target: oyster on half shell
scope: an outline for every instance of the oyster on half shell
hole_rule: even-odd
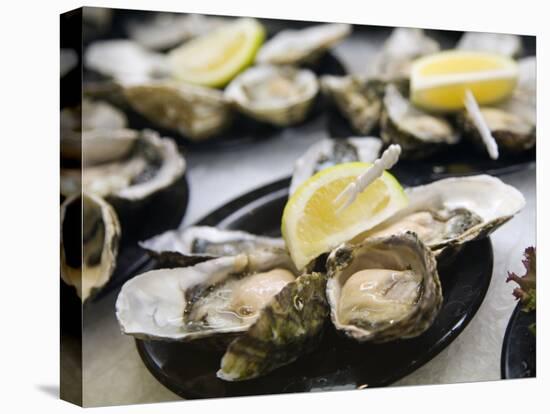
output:
[[[285,66],[260,65],[248,69],[231,81],[224,93],[226,100],[233,103],[240,111],[253,118],[279,126],[286,126],[300,122],[305,119],[319,90],[318,82],[314,73],[309,70]]]
[[[442,303],[442,292],[435,258],[431,250],[424,245],[414,233],[408,233],[369,239],[357,245],[344,244],[332,251],[327,260],[328,279],[326,293],[331,309],[331,318],[336,328],[357,341],[385,342],[398,339],[415,337],[426,331],[433,323]]]
[[[456,46],[456,49],[496,53],[511,57],[518,57],[522,52],[522,44],[520,36],[511,34],[479,32],[465,32],[460,39]]]

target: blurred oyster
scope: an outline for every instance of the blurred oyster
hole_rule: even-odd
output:
[[[329,49],[336,45],[351,33],[351,25],[347,24],[319,24],[299,30],[284,30],[278,33],[271,39],[265,43],[256,56],[256,62],[280,65],[297,65],[305,63],[313,62]]]
[[[183,42],[190,39],[207,33],[227,23],[227,19],[196,14],[181,14],[157,13],[154,18],[144,21],[133,21],[128,24],[127,29],[130,38],[146,48],[156,50],[166,50],[177,46]]]
[[[222,92],[215,89],[167,80],[160,80],[127,86],[124,90],[124,94],[128,102],[135,110],[151,120],[166,128],[172,129],[177,131],[193,140],[200,141],[208,138],[226,128],[231,123],[232,115],[230,106],[224,99]]]
[[[236,105],[238,109],[253,118],[279,126],[285,126],[301,122],[306,116],[319,89],[316,76],[309,70],[267,65],[253,67],[238,75],[228,86],[225,92],[225,98]]]
[[[414,233],[404,233],[387,237],[370,239],[358,245],[343,244],[332,252],[327,261],[328,279],[326,293],[331,309],[331,318],[336,329],[343,331],[347,336],[361,342],[367,341],[382,342],[418,336],[427,330],[433,323],[442,304],[442,294],[436,261],[430,249],[426,248]]]
[[[255,378],[268,373],[279,367],[289,364],[302,355],[312,350],[320,340],[329,309],[324,292],[326,285],[326,277],[320,273],[302,274],[294,281],[286,285],[265,307],[254,324],[242,335],[232,341],[223,356],[217,377],[227,381],[240,381]]]
[[[511,57],[518,57],[522,52],[522,44],[520,36],[510,34],[475,32],[465,32],[457,44],[456,48],[464,50],[477,51],[496,53]]]
[[[61,277],[66,284],[76,287],[78,296],[84,301],[106,284],[111,277],[115,267],[120,235],[120,225],[114,209],[100,197],[86,193],[65,199],[61,207]]]
[[[520,153],[532,149],[536,143],[536,62],[534,57],[521,59],[518,63],[519,69],[518,84],[512,96],[500,104],[490,107],[481,107],[480,111],[496,142],[500,151],[512,154]],[[485,147],[477,129],[466,112],[461,112],[457,118],[458,124],[463,130],[465,135],[481,148]]]
[[[289,256],[282,250],[273,249],[257,251],[246,254],[216,258],[188,267],[155,270],[141,274],[129,280],[122,288],[116,303],[116,314],[123,333],[141,338],[184,341],[245,332],[258,318],[266,304],[289,283],[293,282],[298,275]]]
[[[416,233],[423,243],[439,255],[447,249],[451,251],[459,248],[466,242],[482,238],[487,236],[509,220],[525,206],[525,200],[522,194],[513,187],[504,183],[497,178],[485,175],[467,177],[447,178],[425,185],[408,188],[405,191],[409,199],[409,205],[376,227],[359,236],[354,240],[361,240],[378,237],[384,237],[409,231]]]
[[[438,151],[458,142],[459,137],[451,125],[445,118],[427,113],[413,106],[398,90],[395,85],[389,83],[386,87],[383,101],[384,105],[381,121],[381,136],[385,144],[400,144],[402,149],[402,158],[419,159],[424,158]]]
[[[321,78],[321,85],[323,93],[331,99],[336,105],[341,114],[348,120],[353,128],[357,133],[365,135],[369,133],[378,126],[382,110],[382,99],[384,91],[384,84],[377,80],[370,80],[362,79],[357,76],[345,76],[341,77],[328,75]]]
[[[422,29],[410,28],[395,28],[389,37],[385,42],[380,52],[374,58],[367,69],[367,77],[374,78],[385,81],[393,81],[410,77],[410,68],[412,61],[419,57],[438,52],[440,48],[439,44],[434,40],[427,36]]]
[[[382,145],[382,141],[374,137],[353,137],[346,139],[323,139],[317,142],[308,149],[295,163],[289,194],[293,194],[299,186],[310,177],[322,170],[331,166],[347,162],[372,162],[377,159]]]
[[[141,247],[147,250],[156,258],[167,263],[178,263],[183,264],[192,263],[192,257],[209,258],[238,255],[240,253],[248,253],[262,249],[285,249],[284,239],[253,235],[243,231],[219,229],[214,227],[204,226],[193,226],[182,230],[171,230],[139,243]]]

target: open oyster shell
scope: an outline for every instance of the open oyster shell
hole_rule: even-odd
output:
[[[327,261],[328,280],[326,293],[331,309],[331,318],[336,328],[342,331],[349,337],[361,342],[366,341],[382,342],[418,336],[431,326],[441,306],[442,300],[442,293],[434,254],[418,238],[415,233],[407,233],[366,240],[359,245],[347,244],[341,245],[331,253]]]
[[[273,249],[217,258],[202,262],[190,267],[154,270],[134,277],[123,286],[116,302],[116,314],[123,333],[142,338],[175,341],[186,341],[245,332],[260,316],[266,304],[289,283],[293,282],[298,275],[289,256],[285,251]]]
[[[408,188],[405,191],[409,199],[409,205],[384,222],[354,239],[356,241],[378,237],[384,237],[409,231],[415,232],[425,245],[429,247],[438,256],[445,252],[449,253],[458,249],[466,242],[487,236],[509,220],[525,206],[525,199],[517,189],[504,183],[500,179],[487,175],[479,175],[467,177],[447,178],[425,185]]]
[[[341,41],[351,33],[351,25],[347,24],[321,24],[298,30],[284,30],[278,33],[271,39],[266,42],[259,51],[256,57],[256,62],[281,65],[297,65],[314,62],[318,58],[325,52]]]
[[[308,149],[295,163],[289,194],[293,194],[299,186],[311,176],[324,169],[334,165],[346,162],[372,162],[377,159],[382,146],[382,142],[379,138],[371,137],[354,137],[345,139],[323,139],[317,142]]]
[[[305,69],[299,69],[288,66],[261,65],[250,68],[235,78],[227,87],[224,94],[226,99],[236,105],[239,110],[253,118],[279,126],[285,126],[297,123],[304,120],[318,92],[319,88],[317,79],[313,72]]]
[[[254,324],[242,335],[233,340],[229,345],[223,357],[217,376],[225,381],[239,381],[251,379],[266,374],[279,367],[291,363],[303,354],[313,349],[320,341],[325,321],[329,312],[329,307],[324,293],[326,285],[326,276],[318,273],[300,275],[295,281],[288,284],[267,304]]]
[[[522,44],[520,36],[511,34],[476,32],[465,32],[460,39],[456,46],[457,49],[473,51],[478,51],[496,53],[511,57],[518,57],[522,52]]]
[[[445,118],[425,112],[413,106],[399,91],[395,85],[387,84],[383,101],[384,107],[381,119],[381,136],[385,144],[399,144],[402,149],[402,159],[421,159],[458,142],[459,136],[450,123]]]
[[[321,87],[323,92],[336,106],[339,111],[349,122],[354,130],[358,133],[363,135],[367,135],[379,125],[380,118],[382,110],[382,99],[384,92],[384,84],[377,79],[369,80],[353,75],[345,76],[336,76],[326,75],[321,78]]]
[[[78,296],[84,301],[108,282],[111,277],[115,267],[120,235],[120,225],[116,214],[113,208],[101,198],[95,195],[85,193],[67,198],[61,206],[61,277],[65,283],[76,288]]]

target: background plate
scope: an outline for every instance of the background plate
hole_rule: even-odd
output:
[[[381,344],[359,344],[343,337],[334,330],[331,323],[327,322],[324,339],[316,350],[287,366],[277,369],[267,376],[248,381],[233,383],[221,381],[215,375],[219,365],[222,353],[200,349],[192,344],[136,340],[138,351],[146,366],[159,381],[172,391],[184,398],[203,398],[334,390],[385,386],[405,376],[427,362],[447,346],[467,325],[478,309],[487,291],[492,273],[493,257],[490,239],[483,239],[469,244],[447,264],[439,267],[444,297],[443,306],[431,328],[417,338]],[[198,223],[202,225],[216,225],[222,228],[239,229],[259,234],[275,236],[280,234],[281,214],[287,198],[289,180],[285,179],[248,193],[213,212]]]
[[[507,326],[504,338],[501,359],[501,375],[503,379],[523,378],[536,377],[536,337],[529,331],[529,326],[536,322],[536,312],[525,313],[521,309],[522,304],[518,303],[512,314],[509,322]]]

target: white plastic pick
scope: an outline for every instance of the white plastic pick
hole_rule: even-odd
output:
[[[491,159],[496,160],[499,156],[498,145],[489,128],[481,112],[478,104],[473,94],[470,90],[467,90],[465,94],[464,104],[467,111],[482,139]]]

